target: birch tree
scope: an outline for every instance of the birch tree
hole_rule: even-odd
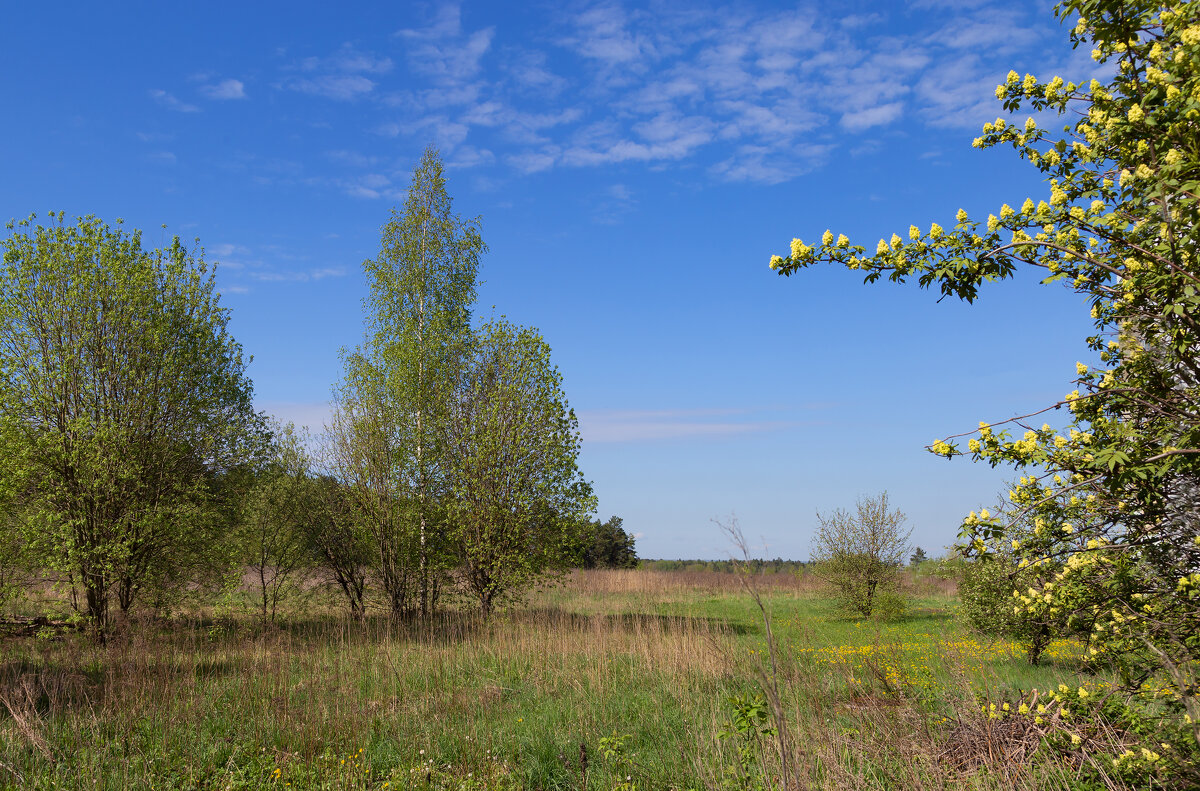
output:
[[[469,336],[479,258],[485,248],[475,220],[464,220],[454,214],[446,189],[444,167],[435,149],[427,149],[414,173],[407,198],[382,229],[379,255],[363,264],[371,289],[365,305],[367,334],[363,347],[346,357],[346,376],[340,391],[342,441],[339,457],[354,466],[361,485],[357,490],[376,520],[373,531],[385,590],[395,615],[415,610],[427,615],[435,605],[439,584],[448,563],[442,495],[446,485],[439,431]]]

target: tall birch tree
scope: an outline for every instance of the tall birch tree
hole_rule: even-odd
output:
[[[478,230],[478,220],[464,220],[454,214],[446,188],[444,166],[435,148],[428,148],[416,168],[406,200],[383,227],[379,255],[363,264],[371,288],[366,304],[366,337],[363,347],[346,358],[346,378],[338,397],[345,446],[339,456],[362,467],[358,476],[369,483],[370,495],[360,488],[364,504],[369,500],[384,587],[394,615],[415,610],[427,615],[435,605],[440,579],[448,563],[441,495],[446,485],[439,432],[470,334],[471,307],[475,299],[479,258],[485,248]]]

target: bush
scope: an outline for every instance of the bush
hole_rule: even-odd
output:
[[[1033,613],[1020,599],[1029,589],[1041,587],[1043,580],[1029,567],[1022,569],[1010,554],[993,553],[962,564],[958,586],[962,615],[972,629],[986,635],[1009,637],[1025,644],[1030,664],[1037,665],[1044,650],[1052,640],[1064,634],[1068,627],[1067,619],[1054,608],[1043,607]]]
[[[900,572],[908,550],[908,540],[911,530],[904,527],[906,518],[899,510],[889,510],[888,496],[885,492],[875,497],[859,498],[855,514],[839,509],[826,516],[818,513],[819,528],[814,539],[813,560],[817,562],[816,574],[825,581],[844,610],[855,616],[891,618],[903,613],[904,601],[899,592]]]

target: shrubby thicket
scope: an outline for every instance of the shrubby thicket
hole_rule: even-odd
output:
[[[1159,721],[1164,742],[1183,737],[1193,751],[1200,734],[1200,266],[1200,4],[1071,0],[1056,6],[1075,46],[1088,49],[1106,79],[1077,81],[1011,73],[995,93],[1009,114],[1024,109],[1061,117],[1060,125],[1000,118],[985,126],[976,148],[1006,146],[1046,176],[1046,192],[1017,206],[1005,205],[982,221],[960,210],[952,224],[908,228],[868,249],[828,230],[816,245],[794,240],[788,257],[773,256],[770,266],[785,276],[824,261],[864,273],[866,282],[914,280],[921,286],[972,302],[986,283],[1010,277],[1018,267],[1033,267],[1086,299],[1095,329],[1081,344],[1100,365],[1077,364],[1071,392],[1036,415],[933,442],[931,452],[1009,466],[1020,472],[1007,517],[985,511],[967,516],[963,526],[964,549],[984,562],[1009,565],[1010,582],[1032,574],[1036,580],[1008,596],[1015,615],[1024,620],[1062,622],[1086,632],[1091,662],[1116,672],[1126,691]],[[1149,768],[1168,760],[1156,745],[1113,760],[1115,769]],[[979,573],[999,576],[1001,565]]]
[[[416,170],[406,203],[384,226],[379,256],[365,264],[370,285],[365,343],[348,354],[322,448],[290,425],[273,424],[252,409],[252,390],[241,348],[231,336],[210,265],[176,239],[162,250],[144,250],[140,233],[110,227],[90,216],[70,225],[61,214],[9,224],[0,271],[0,605],[36,587],[55,585],[102,640],[136,605],[163,615],[185,601],[245,589],[264,620],[277,618],[281,601],[303,596],[322,580],[341,593],[350,612],[361,618],[375,602],[396,617],[429,616],[447,590],[472,597],[485,613],[600,548],[625,563],[633,544],[610,548],[587,520],[595,501],[576,464],[581,440],[547,344],[535,330],[497,321],[475,328],[470,321],[481,242],[476,223],[453,215],[439,156],[430,148]]]

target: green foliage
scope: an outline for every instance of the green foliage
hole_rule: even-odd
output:
[[[453,213],[440,157],[433,148],[426,150],[416,170],[402,211],[395,211],[382,230],[379,256],[363,264],[371,289],[367,302],[367,338],[362,348],[344,356],[345,377],[337,392],[331,435],[334,447],[331,461],[339,478],[347,482],[356,498],[361,521],[375,544],[379,576],[394,616],[416,611],[427,615],[434,607],[445,573],[454,560],[448,541],[443,502],[447,486],[444,450],[439,444],[470,339],[470,311],[475,298],[478,260],[485,247],[478,232],[478,220],[464,221]]]
[[[763,748],[763,740],[775,738],[777,732],[771,721],[771,708],[762,693],[751,696],[734,696],[729,699],[730,712],[730,729],[717,732],[719,740],[733,742],[737,752],[737,766],[728,768],[727,787],[747,791],[757,791],[771,786],[758,765]]]
[[[366,601],[367,575],[371,566],[372,548],[369,539],[370,531],[358,524],[354,496],[348,487],[329,474],[306,478],[303,484],[307,489],[305,500],[311,504],[311,510],[300,524],[313,565],[324,572],[329,582],[341,591],[352,616],[361,621],[366,615]]]
[[[1005,636],[1021,635],[1027,622],[1013,605],[1013,594],[1025,581],[1015,562],[1010,557],[996,555],[964,563],[958,578],[958,594],[962,605],[961,614],[972,629],[984,635]]]
[[[1035,610],[1022,605],[1020,597],[1042,582],[1033,569],[1019,567],[1017,561],[1008,553],[996,552],[964,562],[958,577],[958,592],[962,607],[960,612],[972,629],[985,635],[1015,638],[1025,644],[1030,664],[1038,664],[1042,654],[1051,641],[1067,634],[1068,620],[1061,612],[1050,613],[1048,606]]]
[[[247,564],[255,579],[255,588],[263,620],[275,620],[280,599],[286,594],[295,592],[297,573],[305,568],[311,555],[303,526],[319,511],[308,475],[311,463],[304,445],[305,437],[297,432],[293,424],[273,425],[273,458],[257,475],[245,498],[238,534],[242,561]]]
[[[981,223],[960,210],[952,227],[910,228],[907,239],[881,240],[874,255],[827,231],[816,248],[796,239],[787,259],[776,256],[770,265],[786,275],[824,260],[865,272],[867,281],[916,279],[919,284],[972,302],[985,282],[1010,277],[1019,265],[1044,270],[1046,283],[1062,283],[1087,301],[1095,324],[1085,346],[1101,361],[1098,367],[1077,363],[1074,390],[1047,410],[1068,406],[1072,423],[1061,430],[1023,418],[1008,421],[1024,433],[985,424],[965,443],[937,440],[932,452],[1010,465],[1024,474],[1009,498],[1029,529],[983,511],[964,522],[965,547],[980,554],[1009,539],[1019,566],[1039,568],[1044,584],[1016,602],[1030,612],[1066,617],[1088,625],[1093,658],[1113,665],[1134,694],[1142,695],[1149,677],[1166,686],[1161,705],[1189,718],[1200,740],[1200,552],[1200,287],[1200,147],[1196,146],[1200,103],[1200,7],[1196,3],[1071,0],[1056,7],[1060,18],[1074,20],[1070,38],[1109,70],[1107,82],[1080,83],[1011,73],[995,93],[1010,113],[1024,107],[1065,117],[1061,133],[1030,120],[1016,126],[1001,118],[986,125],[976,147],[1008,146],[1047,177],[1048,195],[1015,209],[1007,205]]]
[[[477,333],[457,389],[453,412],[446,424],[442,444],[446,451],[451,539],[462,563],[464,583],[486,615],[501,601],[518,597],[546,572],[569,565],[573,554],[571,527],[595,507],[591,489],[576,467],[581,443],[577,421],[561,388],[561,376],[550,360],[550,348],[536,331],[499,320],[484,325]]]
[[[621,734],[614,730],[611,734],[600,738],[598,743],[599,753],[617,779],[612,791],[637,791],[638,786],[635,778],[638,768],[634,760],[635,756],[630,753],[628,746],[630,734]]]
[[[613,516],[604,523],[597,519],[582,522],[580,527],[578,561],[579,567],[584,569],[603,568],[636,568],[639,563],[635,548],[635,538],[622,528],[622,518]]]
[[[60,213],[45,227],[33,218],[9,225],[0,272],[0,436],[7,452],[0,459],[0,488],[14,494],[23,507],[17,510],[27,546],[40,565],[66,573],[84,589],[87,611],[102,636],[107,628],[111,600],[127,611],[142,590],[178,587],[203,562],[224,526],[217,474],[235,464],[245,439],[253,434],[257,423],[240,348],[227,332],[228,314],[220,305],[211,270],[176,238],[165,249],[145,251],[138,231],[128,234],[91,216],[69,226]]]
[[[898,510],[890,510],[887,492],[874,497],[860,497],[854,514],[840,508],[827,515],[817,514],[819,526],[813,540],[812,559],[816,564],[816,572],[832,589],[840,603],[847,612],[858,616],[891,618],[903,612],[904,602],[899,593],[900,573],[912,528],[904,530],[905,516]]]
[[[909,560],[909,565],[913,567],[917,567],[928,560],[927,554],[925,552],[922,548],[918,546],[910,557]]]

